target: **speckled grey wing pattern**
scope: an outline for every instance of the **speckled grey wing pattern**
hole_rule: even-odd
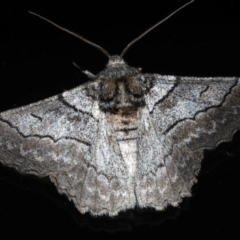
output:
[[[176,206],[180,203],[183,197],[191,195],[191,187],[196,181],[195,176],[199,171],[204,149],[210,149],[216,147],[220,142],[230,140],[235,131],[240,130],[240,82],[238,78],[197,78],[166,76],[162,76],[155,74],[146,74],[139,77],[138,81],[143,83],[143,101],[145,105],[138,107],[133,111],[124,111],[123,107],[119,112],[103,111],[99,108],[98,91],[98,81],[91,82],[54,97],[23,107],[5,112],[0,114],[0,162],[8,166],[12,166],[21,172],[33,174],[40,176],[49,176],[56,186],[59,192],[67,195],[81,213],[89,211],[94,215],[108,214],[115,215],[122,210],[133,208],[136,204],[141,207],[153,207],[160,210],[164,208],[169,204]]]
[[[143,207],[150,206],[161,210],[169,204],[176,206],[180,203],[183,197],[191,195],[191,187],[196,181],[196,176],[200,169],[200,165],[204,149],[213,149],[220,143],[224,141],[230,141],[234,133],[240,129],[240,82],[239,78],[205,78],[162,76],[155,74],[145,74],[145,80],[153,82],[153,86],[145,97],[146,103],[146,108],[143,113],[145,116],[142,121],[138,145],[139,149],[138,163],[136,177],[136,194],[138,198],[138,204]]]
[[[109,140],[110,130],[106,124],[105,115],[97,110],[97,103],[91,95],[95,82],[81,86],[54,97],[26,106],[0,113],[0,162],[7,166],[13,167],[22,173],[33,174],[42,177],[49,176],[56,186],[59,192],[67,195],[69,199],[73,201],[80,212],[84,212],[89,211],[94,214],[115,214],[122,209],[133,207],[135,203],[131,199],[126,178],[124,166],[121,165],[121,155],[115,144]]]

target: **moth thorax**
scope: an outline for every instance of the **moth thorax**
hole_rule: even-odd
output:
[[[136,111],[140,107],[144,106],[145,104],[143,91],[141,83],[138,80],[137,75],[132,77],[124,78],[120,79],[102,80],[100,84],[99,96],[100,104],[100,109],[106,112],[116,112],[120,110],[122,111],[129,112]]]

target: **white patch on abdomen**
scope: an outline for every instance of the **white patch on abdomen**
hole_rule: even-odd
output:
[[[137,139],[131,139],[133,140],[128,140],[118,141],[122,155],[123,158],[126,164],[129,171],[130,176],[134,176],[135,174],[136,169],[137,151]]]

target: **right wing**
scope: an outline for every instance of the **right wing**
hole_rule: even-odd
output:
[[[181,202],[182,198],[191,195],[191,187],[196,181],[196,176],[200,170],[204,149],[213,149],[220,143],[224,141],[230,141],[234,133],[240,129],[240,79],[235,77],[200,78],[190,77],[163,76],[156,74],[145,74],[145,81],[152,83],[152,87],[145,97],[147,106],[144,110],[142,122],[140,126],[139,155],[138,165],[137,186],[136,192],[138,197],[140,206],[149,206],[159,209],[163,209],[169,204],[176,206]]]

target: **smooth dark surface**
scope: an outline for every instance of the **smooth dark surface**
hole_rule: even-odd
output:
[[[0,107],[1,111],[28,104],[49,97],[76,86],[88,79],[72,65],[73,60],[82,68],[96,73],[104,68],[108,60],[101,52],[29,14],[28,10],[34,11],[82,35],[105,48],[112,54],[119,54],[128,42],[181,5],[184,1],[162,1],[158,3],[147,1],[131,6],[129,1],[114,2],[88,1],[32,1],[31,5],[23,1],[0,1],[1,31],[0,46],[0,76],[1,82]],[[107,217],[94,218],[88,215],[81,215],[65,197],[58,194],[54,186],[46,179],[40,180],[35,177],[25,177],[10,169],[0,166],[0,238],[25,236],[34,237],[33,232],[38,236],[43,237],[49,236],[74,238],[89,234],[89,238],[103,236],[107,238],[119,239],[142,236],[152,238],[157,236],[164,239],[216,239],[221,236],[230,239],[237,239],[240,235],[237,221],[234,219],[240,215],[240,182],[239,178],[240,162],[240,135],[238,132],[231,143],[222,144],[214,151],[206,152],[197,184],[193,189],[193,197],[185,199],[179,208],[169,208],[164,212],[137,209],[125,212],[112,219]],[[188,76],[240,76],[239,61],[240,57],[239,8],[236,1],[196,0],[194,3],[155,30],[131,48],[124,58],[129,65],[142,68],[144,72]]]

